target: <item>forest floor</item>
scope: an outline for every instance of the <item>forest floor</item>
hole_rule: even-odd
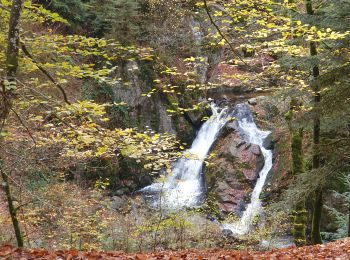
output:
[[[196,250],[174,251],[169,251],[150,253],[127,254],[122,252],[84,252],[72,250],[60,251],[49,251],[42,249],[18,249],[8,245],[0,246],[0,259],[53,259],[58,260],[62,259],[73,260],[77,259],[81,260],[86,259],[92,260],[103,259],[133,259],[137,260],[154,259],[231,259],[281,259],[285,260],[290,259],[350,259],[350,238],[346,238],[338,241],[322,245],[308,246],[299,248],[293,247],[282,249],[277,249],[265,252],[245,251],[237,251],[216,249],[201,251]]]

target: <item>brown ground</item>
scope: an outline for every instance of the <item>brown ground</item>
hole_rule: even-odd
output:
[[[274,250],[265,252],[234,251],[217,249],[202,251],[190,250],[173,252],[171,251],[143,254],[126,254],[122,252],[80,252],[75,250],[59,251],[52,252],[41,249],[27,249],[21,250],[8,245],[0,246],[0,259],[52,259],[59,260],[63,259],[72,260],[80,260],[87,259],[91,260],[102,259],[137,259],[141,260],[148,259],[223,259],[305,259],[350,259],[350,238],[323,245],[309,246],[300,248],[290,247],[292,248]]]

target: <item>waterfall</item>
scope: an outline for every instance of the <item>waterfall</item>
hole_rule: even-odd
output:
[[[255,219],[259,214],[261,210],[261,202],[259,198],[265,183],[268,174],[272,167],[272,151],[268,150],[263,147],[263,143],[264,139],[268,136],[270,132],[266,131],[259,130],[254,122],[253,118],[248,107],[244,104],[240,104],[235,107],[235,112],[234,116],[236,117],[239,130],[240,133],[247,142],[258,145],[260,148],[264,157],[264,166],[259,173],[259,177],[254,188],[251,196],[251,200],[239,221],[232,223],[225,223],[222,225],[222,229],[231,231],[234,235],[238,236],[243,235],[248,233]]]
[[[248,233],[256,217],[260,214],[261,208],[261,202],[259,198],[265,183],[268,174],[272,166],[272,151],[265,149],[263,145],[264,140],[271,132],[259,130],[254,121],[251,113],[249,107],[243,104],[236,105],[233,113],[229,113],[227,108],[221,109],[212,103],[211,107],[213,114],[202,126],[197,135],[191,147],[182,154],[184,155],[171,166],[172,172],[166,175],[162,181],[156,182],[146,187],[141,190],[148,204],[152,207],[173,210],[189,207],[197,206],[201,204],[205,195],[203,174],[202,176],[203,161],[207,156],[212,145],[215,141],[221,129],[229,120],[232,114],[236,119],[235,123],[238,127],[240,133],[246,142],[258,145],[260,148],[264,157],[264,165],[262,169],[259,173],[259,177],[254,188],[251,196],[251,200],[239,221],[231,223],[226,223],[222,224],[222,230],[228,230],[238,236]]]
[[[203,161],[207,156],[212,145],[216,139],[221,129],[231,117],[226,108],[222,109],[211,103],[211,107],[213,115],[203,124],[198,133],[190,148],[183,153],[183,157],[176,161],[172,166],[172,172],[166,175],[163,180],[152,184],[146,187],[141,190],[146,200],[150,206],[156,208],[161,207],[164,209],[178,209],[186,207],[191,207],[200,205],[203,200],[205,195],[204,184],[204,180],[202,175]]]

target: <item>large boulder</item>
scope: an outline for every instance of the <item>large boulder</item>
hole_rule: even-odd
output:
[[[275,144],[277,141],[274,137],[273,133],[270,133],[265,139],[263,142],[263,147],[268,150],[274,150]]]
[[[214,166],[205,168],[208,186],[208,190],[217,198],[219,210],[224,213],[235,213],[240,214],[244,208],[249,198],[260,171],[263,167],[264,163],[264,159],[260,147],[256,145],[248,143],[243,139],[239,132],[229,127],[226,127],[226,134],[224,138],[220,138],[216,144],[213,150],[217,155],[214,162]]]
[[[121,211],[126,205],[128,201],[128,197],[124,196],[113,196],[111,199],[111,208],[115,210]]]

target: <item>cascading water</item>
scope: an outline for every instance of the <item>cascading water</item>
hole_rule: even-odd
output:
[[[190,149],[185,151],[182,158],[175,162],[172,166],[172,173],[165,176],[163,181],[154,183],[146,187],[141,190],[150,206],[156,208],[160,207],[171,210],[200,205],[204,197],[204,186],[202,172],[203,162],[216,138],[223,126],[228,122],[231,117],[231,113],[228,113],[227,108],[221,109],[212,103],[211,107],[214,114],[202,125]],[[251,202],[243,213],[242,217],[239,221],[232,223],[226,223],[222,224],[222,229],[231,231],[234,235],[239,236],[248,233],[256,216],[258,216],[261,210],[261,203],[259,198],[269,172],[272,167],[272,151],[265,149],[263,145],[264,140],[271,132],[259,130],[254,122],[253,118],[248,106],[241,104],[237,104],[232,115],[236,118],[236,122],[240,133],[247,142],[258,145],[260,148],[264,157],[264,166],[259,173],[259,177],[251,195]]]
[[[141,190],[150,206],[155,208],[160,207],[164,209],[177,209],[187,207],[191,207],[199,205],[203,201],[204,195],[204,182],[202,174],[203,160],[204,160],[222,128],[231,117],[226,108],[222,109],[212,103],[211,107],[213,114],[202,126],[199,131],[190,149],[186,150],[182,158],[175,162],[172,166],[172,173],[165,176],[164,181],[154,183],[151,185],[146,187]]]
[[[265,183],[268,174],[272,167],[272,151],[265,149],[263,145],[264,139],[268,136],[270,132],[266,131],[262,131],[258,129],[254,121],[249,109],[246,105],[242,104],[238,104],[235,108],[236,111],[234,115],[239,128],[239,132],[247,142],[258,145],[260,148],[264,157],[264,166],[259,173],[259,177],[251,195],[251,200],[239,221],[232,223],[225,223],[222,225],[222,229],[231,231],[233,235],[238,236],[243,235],[248,233],[252,225],[254,220],[259,214],[261,210],[261,202],[259,198]]]

